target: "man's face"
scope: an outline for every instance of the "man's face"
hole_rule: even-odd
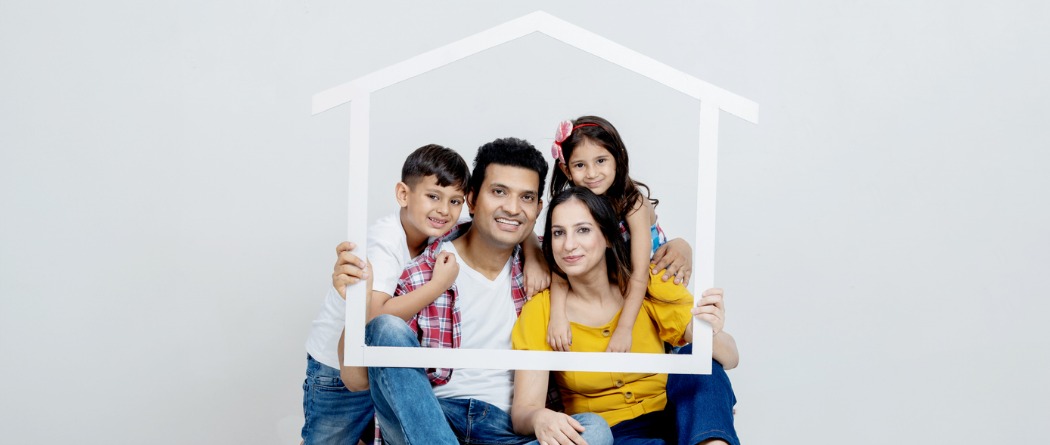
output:
[[[467,201],[472,203],[473,219],[472,230],[478,230],[482,238],[503,248],[510,248],[522,242],[533,233],[533,227],[542,205],[538,190],[541,178],[535,171],[529,169],[496,164],[491,164],[486,167],[485,178],[476,196],[469,196]]]

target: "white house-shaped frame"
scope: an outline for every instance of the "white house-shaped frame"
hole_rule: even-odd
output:
[[[720,110],[754,123],[758,121],[758,104],[710,84],[542,11],[537,11],[377,71],[317,94],[313,98],[313,115],[350,102],[350,156],[355,162],[350,168],[350,195],[347,237],[360,245],[358,252],[366,252],[367,213],[359,210],[368,208],[368,179],[370,95],[376,91],[510,41],[538,32],[667,86],[699,101],[698,182],[694,264],[700,265],[696,273],[695,290],[713,287],[717,145]],[[443,368],[482,368],[540,370],[568,370],[606,372],[710,373],[711,329],[706,323],[694,321],[693,355],[653,354],[622,354],[492,350],[368,347],[364,343],[365,313],[365,287],[363,283],[348,287],[344,364],[355,366],[381,366]]]

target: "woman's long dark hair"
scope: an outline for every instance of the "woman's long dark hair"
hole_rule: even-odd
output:
[[[606,267],[609,280],[617,285],[622,295],[627,294],[631,272],[631,260],[628,247],[620,232],[618,216],[608,199],[596,195],[587,188],[580,186],[574,186],[564,190],[553,197],[548,207],[545,224],[542,248],[544,256],[552,272],[566,279],[566,275],[555,260],[552,249],[552,218],[554,209],[564,203],[574,199],[580,201],[586,206],[608,244],[605,254]]]
[[[555,160],[556,166],[552,169],[551,194],[552,198],[561,191],[572,186],[571,180],[558,165],[567,163],[576,146],[587,140],[591,141],[604,148],[611,153],[616,164],[615,178],[604,196],[610,200],[620,221],[626,221],[628,214],[632,212],[644,189],[644,196],[655,206],[660,202],[651,198],[648,186],[629,177],[629,158],[625,145],[615,127],[605,119],[595,116],[582,116],[572,122],[574,129],[561,145],[562,160]],[[585,126],[574,128],[581,125]]]

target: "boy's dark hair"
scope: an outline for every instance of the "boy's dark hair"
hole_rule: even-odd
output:
[[[420,180],[427,176],[434,175],[439,187],[453,186],[465,191],[470,181],[470,170],[465,160],[454,150],[435,144],[430,144],[421,147],[412,152],[406,159],[402,168],[401,181],[413,188]]]
[[[476,199],[484,181],[488,165],[492,164],[524,168],[535,171],[539,176],[538,198],[543,195],[545,177],[548,171],[548,165],[542,154],[531,144],[524,140],[516,138],[500,138],[479,147],[474,162],[473,173],[470,178],[468,192]]]

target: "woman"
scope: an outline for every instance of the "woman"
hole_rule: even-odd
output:
[[[739,360],[734,339],[723,330],[724,314],[721,289],[707,289],[696,307],[691,308],[692,297],[683,286],[651,279],[649,291],[634,326],[631,352],[664,353],[664,342],[680,347],[692,339],[692,316],[710,323],[714,331],[712,375],[679,375],[626,373],[558,372],[554,374],[567,413],[596,412],[610,424],[616,444],[711,443],[739,443],[733,427],[732,409],[735,399],[725,369],[733,369]],[[631,272],[630,257],[618,227],[616,215],[608,202],[582,187],[573,187],[557,195],[549,205],[545,226],[543,250],[551,269],[570,283],[565,313],[571,323],[574,352],[605,351],[611,331],[617,324]],[[512,413],[515,430],[522,434],[533,434],[538,419],[550,413],[545,404],[549,375],[547,371],[516,371]],[[549,292],[543,292],[525,305],[514,329],[513,344],[516,349],[550,350],[545,335],[550,309]],[[691,352],[687,345],[682,352]]]

